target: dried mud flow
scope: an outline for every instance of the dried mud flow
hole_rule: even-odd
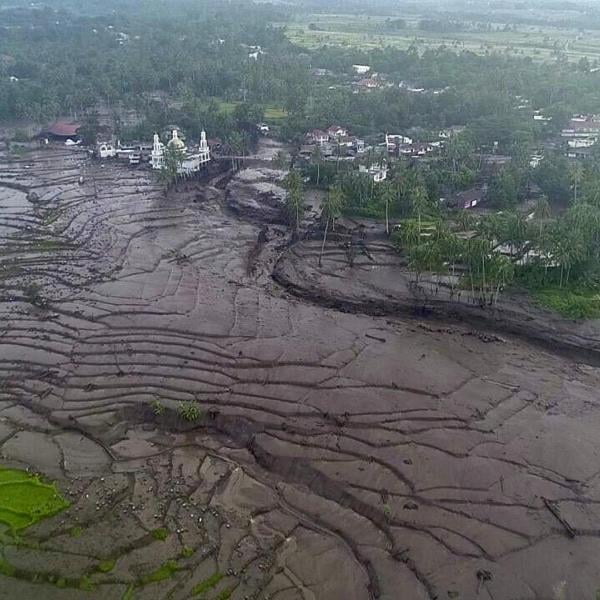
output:
[[[226,197],[244,187],[273,192],[273,174],[242,171],[226,190],[223,176],[165,197],[148,172],[88,165],[80,186],[81,155],[54,148],[34,153],[19,161],[0,161],[0,464],[32,468],[55,480],[72,505],[66,511],[31,528],[21,539],[1,538],[0,599],[268,599],[272,600],[595,599],[600,588],[600,372],[594,367],[559,356],[517,338],[479,334],[470,327],[338,311],[292,295],[270,277],[286,235],[282,226],[257,224],[232,211]],[[363,269],[333,269],[337,256],[332,252],[323,264],[330,282],[341,293]],[[294,260],[316,265],[318,244],[300,244]],[[181,411],[197,405],[203,413],[193,422],[184,420]],[[372,271],[380,262],[375,247]]]

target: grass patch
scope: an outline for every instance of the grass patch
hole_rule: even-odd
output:
[[[216,600],[229,600],[235,588],[232,587],[225,590],[224,590],[217,595]]]
[[[264,107],[264,116],[265,120],[270,121],[281,121],[287,117],[288,115],[287,111],[283,108],[278,106],[269,105]]]
[[[83,531],[83,528],[79,526],[75,526],[69,530],[69,535],[73,538],[78,538],[82,535]]]
[[[212,575],[206,579],[197,584],[192,590],[192,595],[195,596],[201,595],[217,586],[220,581],[224,578],[224,575],[218,572],[217,572]]]
[[[172,560],[165,563],[153,572],[149,573],[141,578],[137,586],[142,586],[170,579],[179,569],[176,562]]]
[[[182,548],[181,554],[181,558],[189,558],[193,555],[195,551],[191,548],[186,546]]]
[[[150,533],[155,540],[164,541],[166,540],[169,534],[169,533],[168,529],[164,528],[159,528],[154,530]]]
[[[199,405],[194,401],[183,401],[179,403],[177,409],[178,415],[184,420],[192,423],[196,422],[200,420],[202,416],[202,411]]]
[[[60,494],[54,484],[42,482],[39,477],[20,470],[10,469],[4,469],[0,467],[0,521],[9,527],[13,534],[41,520],[51,516],[67,508],[69,504]]]
[[[158,398],[154,398],[150,403],[153,412],[156,416],[160,416],[164,414],[166,408]]]
[[[15,577],[16,574],[16,570],[14,566],[7,562],[2,559],[0,559],[0,574],[10,577]]]
[[[130,584],[123,595],[121,600],[133,600],[134,596],[134,589],[135,589],[133,584]]]
[[[99,563],[96,568],[99,572],[103,573],[107,573],[111,572],[114,568],[116,564],[116,560],[104,560]]]
[[[569,289],[561,288],[543,288],[532,291],[532,295],[537,303],[558,313],[565,318],[579,320],[600,318],[600,293],[594,290],[573,288]]]
[[[94,583],[89,576],[85,575],[80,578],[78,586],[80,590],[85,591],[92,591],[96,588]]]

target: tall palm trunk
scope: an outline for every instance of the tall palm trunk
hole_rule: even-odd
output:
[[[324,233],[321,249],[318,263],[320,268],[322,265],[322,258],[324,251],[328,231],[329,223],[330,218],[327,218]]]
[[[389,238],[390,233],[389,230],[389,203],[387,198],[386,197],[385,206],[385,210],[386,230],[386,234]]]

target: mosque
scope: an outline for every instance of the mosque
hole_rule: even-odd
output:
[[[171,138],[166,145],[161,142],[158,134],[154,135],[153,149],[151,155],[151,164],[153,169],[158,170],[163,167],[166,148],[172,148],[180,151],[183,157],[178,169],[178,174],[183,175],[191,175],[199,171],[211,160],[210,149],[207,142],[205,130],[202,130],[199,147],[192,151],[188,149],[185,143],[179,136],[179,132],[175,129],[172,130]]]

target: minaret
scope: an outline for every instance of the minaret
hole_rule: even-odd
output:
[[[210,161],[210,149],[207,142],[206,133],[203,129],[201,132],[201,136],[199,148],[200,162],[202,164]]]
[[[153,150],[152,148],[151,158],[152,168],[157,170],[162,168],[163,164],[163,145],[160,141],[159,135],[155,133],[154,135]]]

